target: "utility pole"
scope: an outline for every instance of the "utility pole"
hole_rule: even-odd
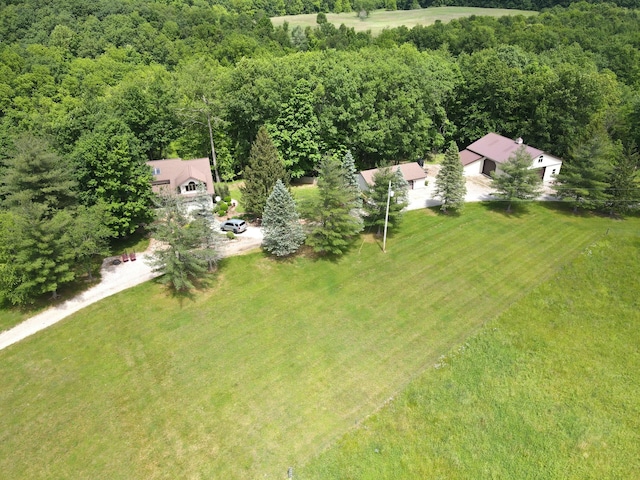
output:
[[[394,193],[391,189],[391,180],[389,181],[388,190],[388,195],[386,207],[385,222],[384,226],[383,245],[383,253],[386,253],[386,242],[388,223],[388,219],[390,204],[390,200]]]

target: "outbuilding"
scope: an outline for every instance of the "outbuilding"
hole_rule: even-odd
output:
[[[536,148],[524,144],[522,138],[513,140],[494,133],[489,133],[460,152],[460,158],[466,176],[481,175],[490,176],[492,171],[500,172],[500,165],[508,161],[511,156],[515,154],[516,150],[524,145],[526,151],[532,158],[531,169],[537,170],[543,183],[551,183],[561,170],[562,160]]]
[[[409,191],[413,190],[424,189],[427,175],[424,169],[416,162],[413,162],[390,167],[393,172],[397,172],[398,168],[409,185]],[[358,185],[362,191],[366,191],[374,184],[373,179],[374,175],[380,170],[377,167],[376,169],[372,169],[360,171],[357,177]]]

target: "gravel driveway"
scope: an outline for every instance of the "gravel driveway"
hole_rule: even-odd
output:
[[[30,318],[10,329],[0,333],[0,350],[5,348],[62,320],[72,314],[91,304],[117,293],[154,278],[158,276],[146,261],[146,256],[160,246],[153,239],[147,252],[137,254],[137,260],[114,265],[113,260],[119,257],[111,257],[104,260],[101,270],[101,279],[100,283],[71,299],[59,305],[50,308]],[[235,255],[257,248],[261,245],[263,236],[261,227],[249,226],[246,232],[237,235],[235,240],[227,240],[226,236],[222,241],[221,252],[223,257]]]

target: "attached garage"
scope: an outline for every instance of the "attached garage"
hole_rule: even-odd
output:
[[[497,167],[495,162],[494,161],[489,159],[485,159],[483,164],[482,173],[483,174],[490,177],[491,176],[491,172],[495,171]]]

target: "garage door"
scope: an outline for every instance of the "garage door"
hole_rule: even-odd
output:
[[[490,176],[491,172],[495,171],[496,169],[496,164],[493,160],[485,159],[483,165],[482,173],[485,175]]]

